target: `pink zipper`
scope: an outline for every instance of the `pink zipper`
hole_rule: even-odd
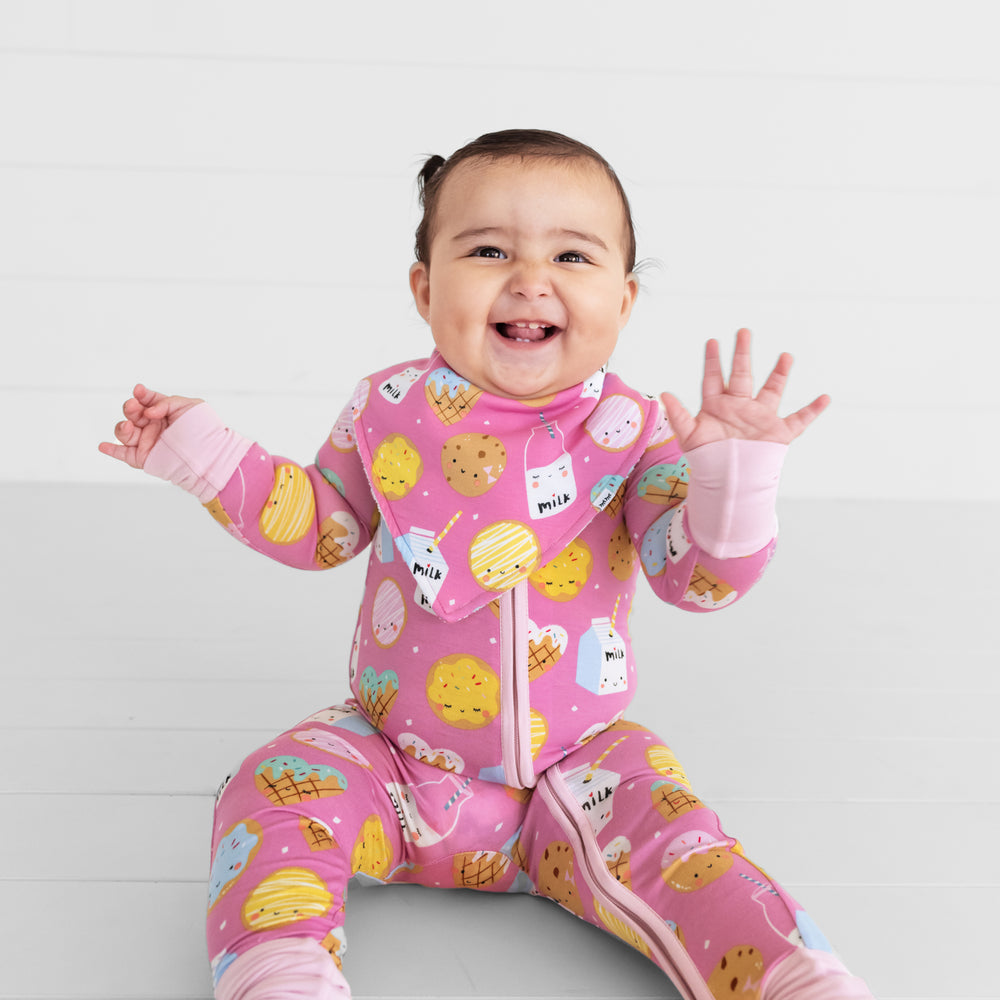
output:
[[[507,784],[516,787],[534,787],[537,781],[531,750],[531,735],[527,637],[528,607],[527,582],[523,580],[512,589],[500,595],[501,736],[504,779]]]
[[[654,961],[665,971],[685,1000],[714,1000],[702,976],[681,943],[654,909],[613,877],[604,862],[588,821],[578,810],[576,800],[557,765],[544,772],[535,794],[541,795],[551,814],[563,831],[582,870],[583,878],[591,892],[610,913],[637,931],[649,947]],[[575,817],[581,821],[584,832],[576,825]]]

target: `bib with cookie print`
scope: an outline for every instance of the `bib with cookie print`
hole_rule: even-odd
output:
[[[595,515],[608,505],[650,441],[660,416],[658,402],[626,386],[617,376],[600,371],[587,381],[545,397],[528,401],[504,398],[483,391],[449,368],[437,351],[430,358],[397,365],[361,380],[339,424],[351,428],[382,517],[379,538],[383,562],[397,557],[405,560],[428,606],[444,621],[456,621],[489,603],[561,552]]]

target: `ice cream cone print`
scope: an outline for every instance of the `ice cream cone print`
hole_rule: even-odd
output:
[[[555,624],[538,627],[533,621],[528,620],[528,680],[534,680],[541,676],[557,663],[565,651],[568,644],[568,635],[565,629]]]
[[[299,828],[310,850],[314,852],[334,848],[338,846],[329,827],[318,819],[301,816],[299,820]]]
[[[360,536],[359,526],[353,516],[346,512],[337,512],[324,519],[321,525],[314,559],[318,565],[325,568],[333,567],[352,558],[356,552]]]
[[[630,859],[631,853],[631,843],[625,836],[617,836],[602,850],[603,859],[611,875],[627,888],[632,888]]]
[[[255,784],[258,790],[276,805],[287,805],[341,794],[347,787],[347,780],[344,774],[336,768],[328,765],[313,765],[294,755],[271,758],[260,763],[255,772]]]
[[[725,581],[712,573],[700,564],[696,564],[683,599],[701,607],[714,610],[725,606],[733,602],[738,595],[735,589]]]
[[[466,417],[482,394],[482,390],[476,387],[447,367],[439,367],[429,373],[425,382],[425,396],[432,411],[442,423],[451,426]]]
[[[503,878],[510,864],[510,858],[498,852],[492,851],[480,851],[476,852],[463,852],[456,855],[453,860],[453,875],[455,886],[462,888],[481,889],[494,884]]]
[[[689,790],[668,781],[658,781],[651,786],[651,799],[654,806],[661,815],[668,823],[693,810],[704,808],[704,804]]]
[[[362,671],[359,683],[360,700],[372,724],[378,729],[382,729],[399,693],[399,678],[395,671],[387,670],[379,674],[374,668],[369,666]]]

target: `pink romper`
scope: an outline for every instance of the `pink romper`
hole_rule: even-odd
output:
[[[490,396],[454,373],[437,354],[363,379],[309,467],[269,454],[222,427],[206,405],[195,407],[164,433],[146,468],[192,490],[231,534],[256,550],[289,565],[314,569],[336,566],[370,546],[368,571],[350,658],[351,699],[310,715],[248,758],[218,792],[206,927],[216,982],[238,955],[260,942],[283,937],[312,937],[341,965],[346,884],[350,879],[540,894],[627,942],[659,965],[687,998],[757,997],[770,968],[797,948],[828,948],[796,901],[751,861],[696,794],[666,742],[625,716],[637,683],[627,623],[640,570],[662,600],[695,613],[727,607],[755,584],[773,552],[773,470],[762,484],[740,484],[739,504],[763,503],[765,527],[735,540],[725,521],[742,522],[731,508],[707,510],[658,403],[606,373],[532,404]],[[709,455],[710,445],[687,456],[725,494],[735,453]]]

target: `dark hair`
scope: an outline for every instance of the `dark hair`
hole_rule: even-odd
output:
[[[483,135],[459,149],[446,159],[438,155],[429,156],[418,175],[419,198],[423,213],[416,231],[415,253],[418,261],[428,262],[435,218],[441,189],[449,174],[462,162],[477,158],[493,161],[509,158],[587,159],[598,165],[612,182],[621,200],[625,221],[624,253],[627,271],[631,272],[635,266],[636,244],[634,227],[629,202],[621,183],[609,163],[590,146],[556,132],[528,129],[522,130],[512,129]]]

